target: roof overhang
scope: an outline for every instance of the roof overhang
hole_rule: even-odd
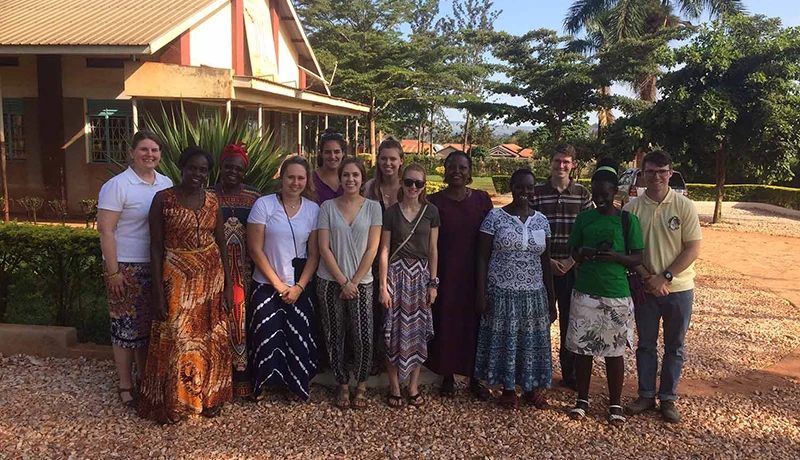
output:
[[[266,109],[287,112],[301,112],[324,115],[360,116],[370,111],[369,106],[355,102],[322,94],[302,90],[255,77],[234,76],[232,70],[203,67],[184,66],[152,62],[129,62],[125,62],[125,75],[124,94],[130,97],[161,99],[190,99],[200,101],[230,101],[242,105],[259,105]]]
[[[150,46],[146,45],[37,45],[0,45],[0,54],[17,55],[90,55],[119,55],[125,56],[134,55],[145,55],[150,54]]]

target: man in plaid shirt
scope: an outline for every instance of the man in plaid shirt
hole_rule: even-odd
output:
[[[560,333],[561,337],[560,360],[562,375],[561,385],[575,389],[574,353],[565,349],[565,340],[569,321],[570,301],[574,283],[574,261],[571,256],[571,249],[567,242],[578,213],[593,206],[590,192],[583,186],[573,181],[570,176],[576,163],[574,146],[562,143],[555,146],[551,162],[551,175],[548,180],[535,186],[535,195],[531,203],[532,207],[546,216],[551,226],[551,247],[550,252],[555,292],[558,304]]]

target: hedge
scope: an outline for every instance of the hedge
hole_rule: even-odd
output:
[[[101,343],[109,343],[107,309],[102,274],[102,261],[98,233],[90,229],[61,226],[2,223],[0,227],[0,321],[19,323],[77,327],[80,340]]]
[[[767,185],[747,184],[734,184],[724,186],[724,191],[723,200],[728,201],[755,202],[769,204],[791,209],[800,210],[800,189],[794,188]],[[716,186],[713,184],[687,184],[690,198],[695,201],[716,201]]]
[[[733,184],[724,186],[724,201],[754,202],[774,205],[786,208],[800,210],[800,189],[776,186],[752,184]],[[716,186],[712,184],[687,184],[689,196],[693,201],[716,201]],[[498,194],[510,193],[509,175],[492,176],[495,188]],[[591,179],[577,179],[575,181],[591,190]]]
[[[519,168],[534,168],[535,164],[534,160],[507,158],[490,158],[473,161],[473,177],[487,177],[497,175],[509,175]],[[425,167],[427,174],[434,175],[439,174],[436,170],[437,167],[443,166],[444,158],[426,155],[404,155],[404,164],[418,163]]]

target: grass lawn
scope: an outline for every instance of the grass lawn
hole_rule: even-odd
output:
[[[496,194],[491,177],[473,177],[473,182],[470,187],[488,192],[490,194]],[[434,175],[429,175],[428,179],[433,182],[442,182],[443,179],[442,176]]]

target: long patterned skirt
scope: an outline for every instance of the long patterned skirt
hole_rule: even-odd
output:
[[[235,220],[237,224],[239,219],[231,218],[225,227],[227,242],[227,250],[233,286],[234,303],[229,314],[233,369],[233,380],[234,396],[241,397],[248,397],[252,392],[250,376],[248,370],[247,335],[247,320],[250,314],[248,298],[252,276],[252,266],[248,256],[246,244],[241,226],[236,227],[236,232],[230,228],[230,221]]]
[[[430,274],[427,260],[407,259],[400,259],[389,265],[387,283],[392,302],[392,308],[386,311],[384,322],[384,334],[388,361],[398,369],[398,374],[401,381],[406,380],[413,370],[422,365],[427,359],[427,345],[434,335],[432,311],[427,305],[427,285],[430,279]]]
[[[153,317],[152,306],[150,263],[131,263],[119,262],[118,266],[120,271],[127,281],[123,297],[112,296],[106,280],[106,287],[110,320],[110,334],[112,344],[124,348],[142,348],[147,346]]]
[[[486,380],[489,385],[502,384],[506,390],[514,389],[517,384],[525,391],[530,391],[536,388],[549,388],[551,384],[551,359],[549,309],[545,287],[535,291],[522,291],[493,288],[489,288],[489,313],[481,318],[474,378]]]
[[[232,396],[231,356],[227,315],[223,308],[224,275],[217,246],[213,245],[210,249],[195,253],[167,252],[163,272],[165,295],[168,308],[168,318],[164,321],[153,321],[145,373],[138,409],[139,416],[163,423],[178,422],[185,415],[198,414],[205,408],[210,408],[230,400]]]
[[[253,314],[249,329],[250,344],[249,350],[254,392],[259,392],[264,387],[286,387],[301,400],[309,400],[309,381],[317,374],[317,348],[313,333],[316,323],[313,303],[304,292],[294,305],[287,305],[281,298],[272,285],[259,283],[254,281],[251,299]]]

